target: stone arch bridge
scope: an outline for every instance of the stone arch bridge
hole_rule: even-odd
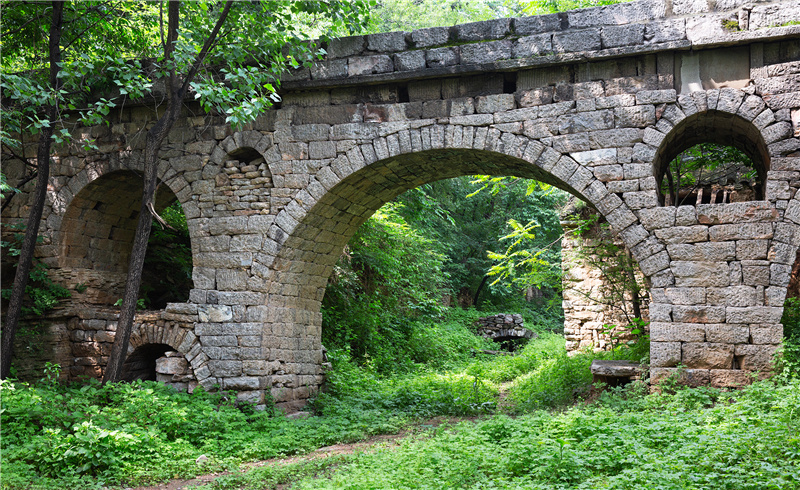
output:
[[[337,39],[327,46],[327,60],[285,76],[281,105],[239,132],[190,105],[170,135],[161,157],[159,203],[179,200],[189,221],[194,267],[190,300],[140,318],[131,350],[143,343],[163,345],[182,354],[199,384],[238,390],[240,399],[262,404],[266,394],[288,409],[299,407],[321,385],[323,370],[320,303],[333,266],[351,235],[375,210],[404,191],[434,180],[473,174],[511,175],[538,179],[566,190],[598,209],[632,253],[649,283],[653,377],[662,377],[682,365],[688,382],[726,387],[748,382],[750,372],[766,370],[782,337],[781,314],[800,238],[800,89],[800,25],[800,6],[794,1],[639,0],[629,3],[548,15]],[[152,106],[129,103],[109,118],[110,126],[81,128],[78,139],[96,138],[99,150],[87,152],[77,145],[57,149],[38,255],[53,267],[53,276],[67,286],[85,285],[58,314],[63,320],[53,356],[70,376],[100,375],[113,338],[116,315],[108,306],[121,295],[141,188],[138,175],[146,130],[156,117]],[[673,207],[660,204],[659,184],[668,162],[685,148],[704,141],[735,145],[754,160],[762,187],[756,201]],[[5,222],[28,215],[30,185],[2,214]],[[3,162],[12,183],[22,171],[20,162]]]

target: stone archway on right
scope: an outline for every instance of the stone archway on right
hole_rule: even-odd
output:
[[[769,155],[767,146],[757,127],[740,115],[717,110],[708,110],[685,117],[665,137],[656,154],[654,169],[656,178],[659,204],[677,206],[684,204],[709,204],[765,200],[765,185],[769,168]]]
[[[658,109],[660,119],[656,126],[646,131],[645,142],[657,147],[653,162],[653,173],[656,178],[659,207],[643,211],[643,223],[655,240],[665,246],[670,260],[669,272],[651,292],[651,378],[656,382],[673,374],[686,384],[730,387],[748,384],[758,372],[760,377],[768,376],[783,335],[781,320],[788,282],[797,249],[798,223],[787,219],[792,208],[800,204],[789,191],[790,172],[771,172],[771,161],[785,156],[779,141],[792,138],[791,125],[778,120],[760,98],[732,88],[680,95],[677,104],[667,104]],[[689,199],[679,195],[680,183],[670,182],[670,163],[685,151],[699,144],[719,145],[735,148],[750,167],[751,192],[742,199],[696,189]]]

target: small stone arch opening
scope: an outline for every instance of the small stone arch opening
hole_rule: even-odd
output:
[[[105,174],[88,184],[72,199],[63,216],[61,226],[59,264],[60,268],[57,272],[68,285],[77,287],[72,299],[85,303],[111,305],[122,297],[133,240],[139,216],[143,187],[142,178],[138,173],[128,170],[121,170]],[[157,188],[154,207],[159,213],[178,200],[170,188],[162,182]]]
[[[658,150],[654,163],[659,203],[667,206],[765,200],[765,184],[770,161],[767,146],[757,127],[740,116],[721,111],[710,110],[691,115],[683,120],[665,137]],[[709,166],[706,157],[712,156],[718,160],[715,165]]]
[[[120,377],[122,381],[148,380],[155,381],[157,377],[156,367],[158,358],[166,357],[167,352],[175,351],[172,347],[166,344],[157,344],[149,343],[137,347],[132,353],[128,355],[123,365]]]

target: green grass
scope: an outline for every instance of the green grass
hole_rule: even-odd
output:
[[[253,469],[216,480],[214,488],[274,488],[297,481],[295,488],[677,488],[705,489],[790,488],[797,484],[800,455],[800,393],[796,344],[787,343],[783,374],[773,382],[763,382],[741,392],[726,393],[708,388],[649,395],[644,385],[607,392],[589,406],[584,401],[592,385],[588,365],[597,357],[639,359],[647,355],[647,342],[606,353],[565,354],[563,337],[544,330],[514,356],[475,355],[473,349],[487,345],[472,335],[473,312],[455,314],[429,330],[427,342],[444,353],[440,356],[429,355],[426,362],[402,361],[400,372],[386,374],[368,360],[356,362],[343,350],[330,351],[334,367],[324,392],[309,406],[318,415],[301,421],[231,403],[235,397],[225,393],[178,393],[158,383],[60,385],[51,366],[41,383],[1,383],[2,489],[76,489],[140,485],[240,468],[241,463],[304,454],[324,446],[363,440],[373,435],[392,433],[435,416],[477,417],[477,423],[416,433],[396,448]],[[503,404],[498,408],[500,389],[508,390]],[[209,459],[202,464],[195,461],[203,454]]]
[[[575,407],[560,413],[538,411],[516,418],[501,415],[475,423],[464,423],[432,437],[409,438],[398,449],[377,451],[362,455],[325,478],[308,477],[291,488],[304,489],[344,488],[349,489],[398,488],[431,489],[451,488],[602,489],[779,489],[800,488],[800,381],[781,385],[761,382],[741,392],[725,393],[713,389],[683,390],[673,394],[646,395],[638,388],[607,395],[593,405]]]

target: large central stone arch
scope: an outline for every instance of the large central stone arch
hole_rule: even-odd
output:
[[[598,209],[630,246],[647,233],[628,206],[584,165],[531,137],[521,134],[524,122],[513,121],[502,131],[493,125],[494,115],[478,115],[477,117],[451,118],[450,124],[438,124],[432,121],[420,126],[389,124],[368,125],[374,132],[371,137],[346,143],[350,147],[327,166],[322,168],[275,219],[267,234],[272,244],[265,247],[277,251],[271,263],[266,264],[268,288],[266,320],[271,324],[272,333],[263,337],[262,348],[269,358],[281,360],[280,371],[298,374],[292,385],[298,387],[310,384],[322,363],[320,307],[328,278],[344,247],[358,227],[382,205],[407,190],[435,180],[475,174],[508,175],[540,180],[572,193]],[[501,116],[508,119],[530,117],[533,111],[511,110]],[[465,123],[493,123],[476,127]],[[569,110],[574,104],[566,103],[561,110]],[[624,142],[632,147],[637,139]]]

